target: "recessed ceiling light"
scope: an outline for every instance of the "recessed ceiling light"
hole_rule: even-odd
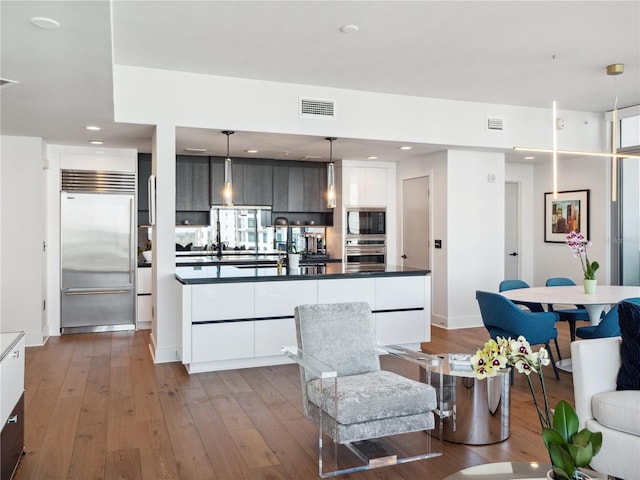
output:
[[[340,28],[340,31],[344,33],[355,33],[359,31],[359,27],[357,25],[349,24],[350,25],[345,25]]]
[[[53,19],[45,17],[32,17],[30,20],[32,24],[40,28],[45,29],[56,29],[60,27],[60,23]]]
[[[400,150],[410,150],[413,148],[410,146],[402,146],[401,145]]]
[[[250,149],[245,151],[247,153],[249,153],[253,154],[258,153],[258,150],[256,149]]]
[[[84,128],[91,131],[97,131],[101,130],[101,127],[93,125],[89,125]]]
[[[104,142],[100,140],[92,140],[88,142],[91,144],[96,145],[100,145],[104,144]]]
[[[368,156],[367,159],[369,160],[373,160],[378,159],[378,156]]]
[[[206,151],[206,149],[202,148],[198,148],[188,147],[184,149],[185,152],[194,153],[205,153]]]
[[[526,160],[532,160],[536,158],[533,156],[527,156],[523,158]]]

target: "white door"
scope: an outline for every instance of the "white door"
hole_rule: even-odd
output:
[[[505,182],[505,264],[504,279],[520,279],[519,264],[520,266],[519,255],[519,185],[514,182]]]
[[[403,180],[403,211],[402,215],[403,233],[403,248],[402,252],[403,266],[430,269],[430,230],[429,177],[426,176]]]

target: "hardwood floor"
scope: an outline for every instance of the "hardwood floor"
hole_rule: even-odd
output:
[[[148,349],[149,331],[53,336],[45,346],[28,348],[26,355],[26,430],[25,434],[26,452],[16,474],[16,480],[109,479],[312,479],[317,478],[316,430],[303,416],[297,365],[288,365],[188,375],[180,363],[153,365]],[[462,468],[494,461],[548,461],[527,383],[522,375],[516,375],[511,394],[511,434],[505,442],[484,446],[467,446],[445,442],[442,457],[349,475],[342,478],[367,479],[443,478]],[[431,353],[474,351],[488,339],[484,327],[451,331],[433,328],[432,342],[422,345],[425,351]],[[551,406],[563,398],[573,403],[571,374],[561,372],[560,381],[556,381],[549,366],[545,372]],[[563,358],[569,356],[568,329],[562,323],[558,327]]]

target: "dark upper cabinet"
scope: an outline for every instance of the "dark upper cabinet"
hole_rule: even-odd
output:
[[[233,189],[233,204],[239,206],[272,206],[272,212],[322,213],[331,212],[326,206],[326,164],[292,161],[282,161],[263,159],[236,159],[232,161]],[[208,211],[211,205],[222,205],[222,194],[224,179],[224,157],[202,157],[178,155],[176,159],[176,212],[197,212]],[[139,179],[139,191],[141,196],[144,191],[144,199],[140,198],[140,209],[146,208],[146,181],[150,173],[151,162],[150,155],[141,154],[139,170],[144,177]]]
[[[176,211],[200,211],[209,210],[209,161],[208,157],[195,157],[178,155],[176,159]]]
[[[289,167],[288,182],[288,186],[287,190],[288,194],[286,211],[295,212],[323,212],[327,211],[325,198],[326,192],[326,171],[322,165],[315,166],[293,166]]]
[[[304,167],[294,166],[289,167],[288,184],[288,206],[287,211],[292,212],[304,212],[304,198],[305,194],[304,187]]]
[[[237,162],[232,162],[232,203],[235,205],[244,205],[248,204],[244,201],[244,184],[243,179],[245,168],[246,166]],[[222,181],[224,184],[224,177]]]
[[[209,187],[209,159],[197,157],[192,163],[192,206],[191,210],[201,211],[210,210]]]
[[[278,212],[284,212],[288,211],[289,205],[289,166],[273,165],[273,179],[272,196],[273,194],[272,210]]]
[[[270,164],[243,164],[242,183],[242,196],[243,204],[247,205],[266,206],[272,205],[273,201],[273,166]]]
[[[325,198],[327,185],[326,184],[326,170],[319,168],[312,168],[304,167],[304,188],[305,192],[304,199],[304,212],[321,212],[326,210],[326,203]]]
[[[142,210],[144,211],[149,209],[148,200],[148,180],[152,171],[151,154],[138,154],[138,210]],[[144,222],[147,221],[141,218],[138,223],[141,223],[140,220]]]
[[[224,178],[224,162],[211,156],[210,161],[210,168],[211,174],[209,187],[210,195],[211,205],[222,205],[222,194]]]
[[[232,161],[233,204],[240,206],[244,205],[251,206],[271,206],[273,202],[273,167],[271,163],[252,163],[240,161]],[[212,194],[212,205],[223,205],[222,192],[224,181],[224,158],[211,157],[211,182],[210,187]]]

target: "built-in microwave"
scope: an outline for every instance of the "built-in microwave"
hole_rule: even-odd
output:
[[[386,232],[386,209],[377,207],[348,207],[346,210],[346,234],[347,238],[365,235],[385,236]]]

